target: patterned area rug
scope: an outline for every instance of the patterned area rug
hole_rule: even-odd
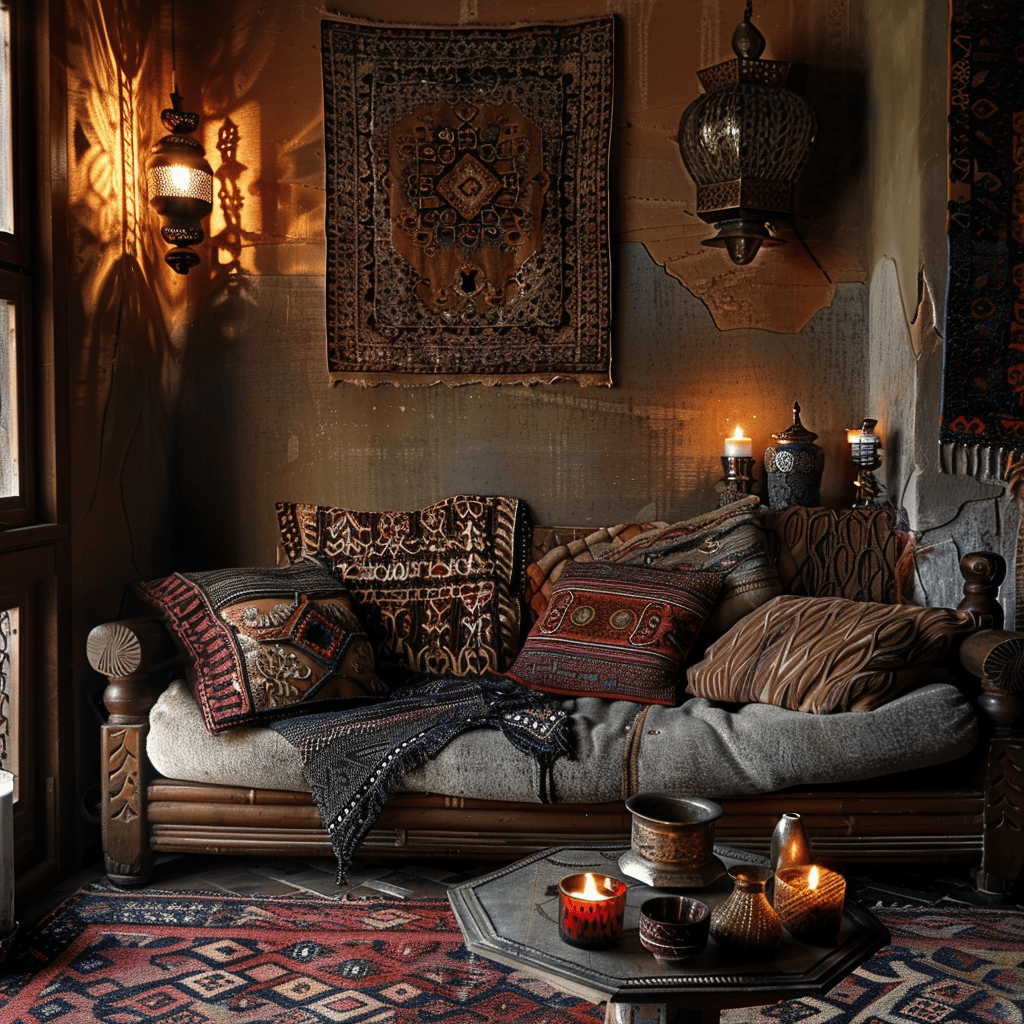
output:
[[[214,1024],[301,1024],[435,1021],[464,1024],[498,1021],[556,1024],[603,1020],[602,1008],[561,994],[529,976],[468,953],[447,903],[440,900],[360,901],[158,892],[126,893],[90,885],[72,896],[27,936],[0,975],[0,1019],[11,1024],[103,1022],[107,1024]],[[770,1008],[724,1011],[723,1022],[863,1022],[867,1024],[1014,1024],[1021,1021],[1024,986],[1024,913],[980,910],[888,910],[877,912],[892,932],[894,942],[826,996],[789,1001]]]

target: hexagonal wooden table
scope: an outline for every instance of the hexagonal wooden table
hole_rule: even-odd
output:
[[[768,957],[756,958],[727,953],[711,939],[705,951],[678,966],[662,966],[641,946],[638,934],[639,907],[645,900],[668,890],[652,888],[619,871],[618,858],[626,850],[619,844],[551,848],[452,888],[448,896],[468,948],[474,953],[524,971],[569,994],[598,1003],[607,1002],[605,1024],[658,1020],[664,1024],[718,1024],[721,1009],[769,1004],[786,999],[826,993],[890,940],[888,930],[867,910],[848,900],[836,946],[811,946],[786,936],[782,945]],[[583,950],[561,941],[558,930],[558,882],[564,875],[590,871],[613,875],[629,883],[623,933],[614,947],[606,950]],[[712,909],[731,892],[731,880],[727,874],[703,889],[677,890],[706,902]],[[737,863],[766,864],[763,857],[717,845],[714,850],[727,868]]]

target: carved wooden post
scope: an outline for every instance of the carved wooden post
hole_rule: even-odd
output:
[[[982,861],[974,882],[980,891],[1006,895],[1024,870],[1024,699],[1020,696],[1024,691],[1024,634],[994,629],[981,631],[965,640],[960,651],[961,663],[982,681],[977,705],[988,731],[988,749],[982,782],[985,794]]]
[[[87,640],[87,655],[90,665],[109,679],[102,698],[110,716],[101,728],[102,832],[108,878],[117,885],[143,885],[152,871],[145,804],[147,777],[145,742],[148,731],[148,714],[158,695],[148,679],[148,669],[170,650],[169,637],[158,620],[130,620],[102,624],[92,629]]]
[[[959,565],[964,581],[963,589],[964,597],[958,605],[958,610],[970,611],[982,618],[988,618],[986,625],[1000,630],[1004,623],[1004,612],[997,599],[999,588],[1005,578],[1006,572],[1006,563],[1004,557],[992,552],[973,552],[962,557]]]

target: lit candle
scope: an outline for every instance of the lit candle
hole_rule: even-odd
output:
[[[0,939],[5,938],[15,928],[14,906],[14,887],[15,883],[14,866],[13,813],[14,776],[10,771],[0,770]]]
[[[749,458],[752,454],[752,443],[751,439],[743,436],[741,427],[737,426],[735,433],[732,437],[725,440],[724,455],[728,457],[740,457]]]
[[[837,873],[816,865],[784,868],[775,875],[774,906],[784,926],[794,938],[816,944],[831,944],[836,941],[842,920],[845,896],[845,880]]]
[[[608,875],[587,873],[566,876],[559,882],[559,933],[562,940],[571,945],[586,948],[600,948],[612,945],[621,933],[624,917],[627,886],[625,882]]]

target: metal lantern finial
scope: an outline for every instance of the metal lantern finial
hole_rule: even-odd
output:
[[[705,92],[689,105],[680,119],[677,140],[683,162],[697,186],[697,213],[702,219],[717,226],[716,237],[702,241],[705,246],[725,248],[735,264],[746,265],[762,247],[784,243],[768,229],[771,221],[792,216],[794,183],[807,160],[817,127],[814,113],[806,100],[785,87],[792,64],[759,59],[766,45],[764,37],[751,22],[752,3],[748,0],[743,20],[733,34],[732,47],[736,57],[697,72]]]

